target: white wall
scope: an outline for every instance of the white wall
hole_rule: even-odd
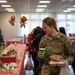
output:
[[[18,14],[16,13],[0,13],[0,27],[2,31],[3,37],[6,41],[7,39],[12,38],[17,36],[17,25],[21,24],[19,22],[20,13],[18,18],[18,16]],[[17,17],[16,19],[15,26],[12,26],[8,21],[12,15],[15,15],[15,17]],[[16,15],[16,14],[17,14],[17,15]]]

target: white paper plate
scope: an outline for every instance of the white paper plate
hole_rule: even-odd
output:
[[[65,60],[59,62],[51,61],[48,63],[52,66],[64,66],[65,64]]]

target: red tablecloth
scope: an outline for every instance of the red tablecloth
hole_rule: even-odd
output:
[[[6,41],[6,46],[7,46],[12,43],[22,43],[22,39],[20,38],[12,38]]]
[[[10,72],[12,73],[8,72],[2,73],[4,72],[0,73],[0,75],[22,75],[24,62],[25,55],[26,49],[26,45],[24,44],[18,44],[15,46],[14,44],[10,44],[6,49],[8,49],[12,47],[13,47],[18,50],[18,53],[16,63],[18,67],[18,73],[14,74],[16,73]]]

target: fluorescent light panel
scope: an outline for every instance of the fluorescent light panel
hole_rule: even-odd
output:
[[[4,10],[15,10],[12,8],[7,8]]]
[[[38,12],[44,12],[42,11],[35,11]]]
[[[75,7],[75,5],[72,6]]]
[[[45,9],[35,9],[39,11],[43,11]]]
[[[72,12],[69,10],[65,10],[62,12]]]
[[[38,7],[47,7],[47,5],[38,5]]]
[[[3,7],[11,7],[11,5],[0,5]]]
[[[69,8],[66,10],[75,10],[75,8]]]
[[[39,1],[39,3],[50,3],[50,1]]]
[[[0,0],[0,3],[7,3],[7,1],[5,0]]]
[[[8,12],[15,12],[15,10],[8,10]]]
[[[61,0],[64,1],[75,1],[73,0]]]
[[[36,12],[43,12],[43,10],[36,10]]]

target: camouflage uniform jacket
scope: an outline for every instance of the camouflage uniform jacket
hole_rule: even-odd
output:
[[[40,42],[39,47],[41,48],[45,48],[46,49],[45,52],[45,57],[41,72],[41,75],[59,75],[60,67],[59,66],[55,66],[55,67],[50,66],[49,62],[50,60],[50,56],[55,55],[59,55],[63,57],[63,59],[67,60],[69,64],[71,64],[74,58],[73,52],[74,54],[71,42],[69,38],[65,35],[59,32],[57,36],[53,37],[51,37],[47,35],[43,36]]]

